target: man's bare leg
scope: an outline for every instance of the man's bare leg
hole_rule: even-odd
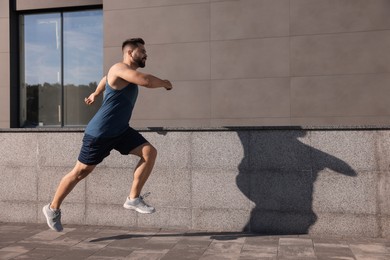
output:
[[[85,178],[88,174],[92,172],[95,167],[95,165],[92,166],[86,165],[78,161],[72,171],[65,175],[62,179],[57,189],[54,197],[52,202],[44,206],[42,210],[46,218],[47,223],[50,228],[58,232],[62,231],[63,229],[61,222],[61,212],[60,207],[63,201],[67,195],[71,192],[78,182]]]
[[[129,196],[130,199],[134,199],[139,197],[143,187],[150,175],[154,166],[157,155],[157,151],[150,143],[146,143],[142,145],[129,152],[132,154],[139,156],[140,160],[135,168],[133,181]]]
[[[93,171],[96,166],[97,165],[88,165],[84,164],[79,161],[78,160],[75,166],[72,170],[72,171],[65,175],[62,179],[57,189],[53,199],[50,205],[51,209],[59,209],[62,203],[65,198],[73,189],[77,184],[77,183],[83,179],[87,176]]]

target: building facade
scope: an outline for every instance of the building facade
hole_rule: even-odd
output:
[[[64,174],[72,169],[80,148],[84,127],[100,104],[88,107],[83,102],[112,64],[121,60],[121,43],[125,38],[140,37],[145,38],[148,55],[147,67],[141,70],[173,81],[174,89],[170,91],[141,88],[131,125],[140,129],[160,152],[152,175],[145,188],[154,192],[147,200],[158,208],[157,213],[147,217],[123,210],[122,203],[128,191],[136,158],[122,156],[114,151],[96,170],[95,175],[76,187],[64,204],[64,224],[107,225],[225,231],[254,231],[271,234],[296,234],[307,233],[327,235],[390,237],[390,137],[390,111],[388,99],[390,92],[390,15],[390,0],[55,0],[0,0],[0,221],[43,223],[42,206],[47,204]]]
[[[144,71],[172,81],[175,88],[170,92],[142,89],[132,121],[133,127],[186,127],[328,125],[388,125],[390,121],[390,107],[388,103],[390,76],[390,55],[387,49],[390,43],[390,2],[385,0],[327,0],[321,1],[301,0],[95,0],[0,0],[0,116],[0,128],[52,126],[57,127],[84,126],[95,110],[86,110],[82,101],[113,63],[121,60],[121,44],[124,39],[132,37],[141,37],[145,39],[149,58]],[[35,16],[58,14],[62,22],[62,31],[61,69],[49,71],[44,75],[35,68],[39,62],[31,55],[23,61],[23,55],[29,55],[23,45],[27,43],[28,33],[25,27],[31,25]],[[74,31],[67,32],[67,15],[79,12],[98,12],[96,20],[88,20],[90,24],[101,25],[100,41],[89,36],[79,40],[75,47],[65,38],[74,35]],[[89,62],[94,71],[85,70],[86,50],[78,56],[71,51],[83,47],[102,55]],[[42,77],[39,87],[26,89],[23,81],[28,73]],[[79,73],[90,76],[85,82],[67,82],[67,78]],[[38,50],[50,57],[50,47],[42,46],[31,46],[30,50]],[[54,26],[41,21],[39,24],[44,33]],[[46,77],[57,77],[60,87],[56,87]],[[76,16],[70,23],[83,24]],[[85,34],[96,31],[86,27]],[[34,34],[34,28],[29,32]]]

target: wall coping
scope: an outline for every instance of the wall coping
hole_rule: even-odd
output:
[[[296,131],[300,130],[311,131],[362,131],[385,130],[390,130],[390,126],[386,125],[380,125],[376,126],[252,126],[212,127],[147,127],[133,128],[141,132],[208,132],[221,131],[225,132],[232,131],[259,131],[280,130],[289,131],[287,130]],[[85,128],[83,127],[69,127],[65,128],[49,127],[39,127],[35,128],[0,128],[0,133],[51,133],[49,132],[58,133],[64,132],[67,133],[84,132]]]

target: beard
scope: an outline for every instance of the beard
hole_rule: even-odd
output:
[[[136,60],[135,61],[138,67],[143,68],[145,67],[146,59],[142,58],[140,58]]]

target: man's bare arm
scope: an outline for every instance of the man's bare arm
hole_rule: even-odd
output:
[[[117,76],[128,82],[134,83],[134,84],[142,86],[149,88],[158,88],[163,87],[168,90],[172,89],[172,85],[170,81],[168,80],[163,80],[157,77],[150,74],[146,74],[135,70],[130,69],[126,67],[119,67],[121,68],[117,68],[115,72],[116,72]]]
[[[92,105],[90,104],[94,103],[96,97],[98,97],[103,91],[104,93],[106,82],[106,76],[104,76],[99,83],[95,91],[89,97],[84,100],[87,105]]]

